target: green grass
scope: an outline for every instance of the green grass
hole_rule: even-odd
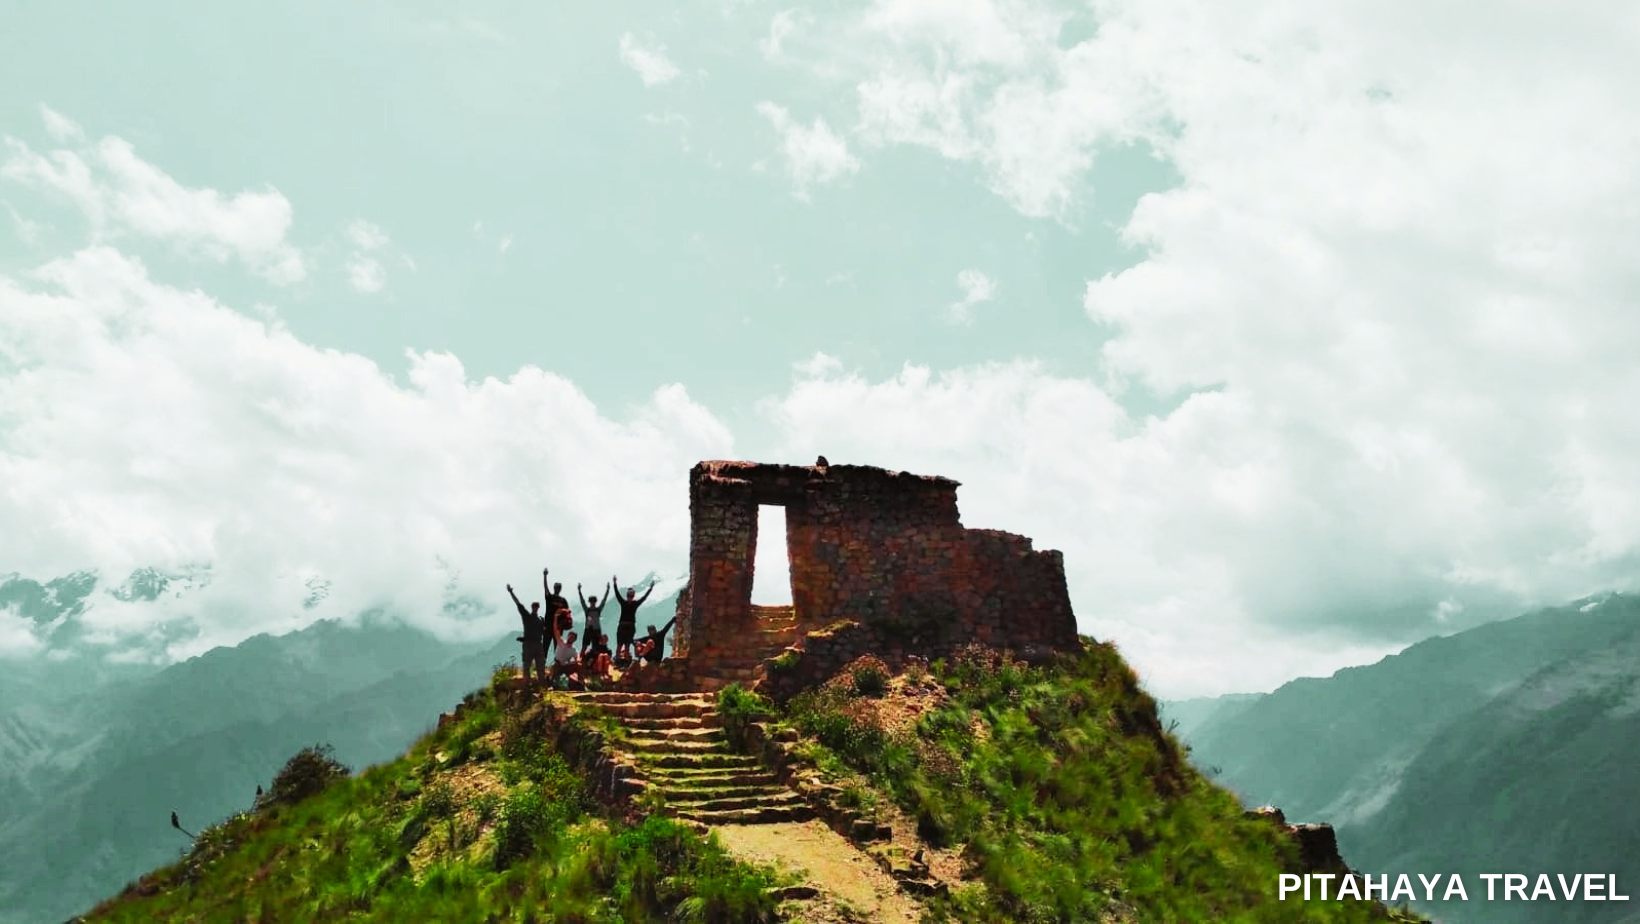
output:
[[[507,714],[491,691],[475,693],[461,721],[421,739],[399,760],[336,780],[302,799],[235,816],[204,831],[182,861],[147,875],[86,916],[95,921],[212,920],[271,921],[353,919],[367,920],[624,921],[667,920],[722,922],[772,920],[775,902],[766,892],[777,883],[775,874],[734,861],[717,843],[667,819],[653,816],[633,825],[603,815],[584,787],[584,775],[552,749],[535,713]],[[504,790],[463,797],[452,783],[454,771],[488,749],[485,771],[506,782]],[[484,738],[500,729],[501,748],[490,748]]]
[[[872,787],[916,817],[921,835],[936,845],[961,848],[977,875],[976,884],[934,904],[935,917],[967,921],[1099,920],[1108,915],[1141,920],[1216,921],[1365,921],[1383,916],[1367,904],[1276,900],[1277,876],[1295,866],[1295,847],[1270,824],[1243,819],[1243,808],[1232,795],[1206,781],[1183,758],[1180,746],[1156,721],[1154,705],[1112,646],[1091,644],[1053,668],[1034,669],[977,654],[934,665],[933,675],[952,693],[949,705],[923,716],[914,733],[888,734],[862,694],[876,695],[877,684],[841,683],[803,693],[788,702],[786,719],[815,740],[806,753],[824,767],[830,758],[866,776]]]
[[[932,666],[929,676],[950,692],[948,704],[922,716],[914,730],[889,734],[874,711],[889,678],[855,676],[794,698],[783,708],[735,686],[718,695],[720,715],[731,730],[769,719],[802,732],[798,752],[844,785],[842,801],[863,809],[892,802],[909,813],[931,844],[959,849],[975,874],[970,884],[928,904],[931,919],[970,921],[1364,921],[1385,916],[1370,904],[1276,900],[1277,876],[1296,865],[1295,847],[1267,822],[1247,820],[1234,797],[1194,771],[1114,647],[1092,643],[1050,668],[1028,668],[974,651]],[[355,775],[337,775],[316,746],[294,763],[304,796],[266,803],[205,830],[180,862],[149,874],[86,916],[95,921],[214,920],[254,921],[327,920],[659,921],[749,922],[773,919],[776,874],[734,861],[717,842],[656,814],[661,806],[640,802],[638,824],[615,817],[588,793],[579,760],[618,731],[554,702],[508,709],[500,692],[507,678],[500,670],[490,688],[469,695],[461,719],[419,740],[402,758]]]

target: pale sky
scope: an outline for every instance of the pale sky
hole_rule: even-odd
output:
[[[99,594],[86,617],[94,644],[171,658],[379,605],[450,634],[510,632],[503,582],[531,587],[543,563],[570,582],[686,571],[688,466],[703,458],[871,464],[957,478],[965,524],[1022,533],[1063,552],[1081,630],[1119,645],[1154,693],[1168,697],[1267,689],[1542,603],[1636,586],[1640,530],[1640,9],[1631,3],[1470,4],[1124,0],[1068,5],[972,0],[795,5],[739,0],[694,5],[430,3],[50,3],[10,3],[0,46],[0,570],[43,579],[90,567],[116,582],[137,566],[210,572],[193,591],[142,605]],[[49,655],[38,628],[0,612],[0,658]]]

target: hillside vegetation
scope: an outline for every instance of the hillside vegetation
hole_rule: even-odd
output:
[[[724,696],[727,708],[750,714],[740,722],[766,716],[805,735],[807,756],[836,779],[854,778],[864,801],[883,800],[910,815],[927,844],[959,851],[969,883],[930,905],[937,919],[1004,921],[1355,921],[1420,918],[1369,903],[1277,900],[1277,877],[1300,866],[1294,843],[1266,821],[1248,819],[1234,796],[1210,783],[1184,760],[1180,746],[1157,722],[1155,706],[1112,645],[1090,643],[1052,668],[1032,668],[977,648],[897,678],[867,658],[820,689],[798,694],[783,708],[746,694]]]
[[[511,668],[500,670],[489,688],[470,695],[462,719],[424,737],[399,759],[318,787],[300,780],[324,775],[312,748],[291,759],[259,807],[202,831],[181,861],[145,876],[83,917],[88,921],[223,920],[247,921],[378,920],[635,921],[675,917],[706,921],[773,920],[775,876],[733,861],[713,842],[666,818],[622,819],[597,810],[580,771],[557,752],[532,713],[506,709],[496,692],[511,681]]]
[[[912,818],[929,849],[963,857],[958,887],[924,903],[933,921],[1358,921],[1414,918],[1367,903],[1277,901],[1277,876],[1298,869],[1297,849],[1269,822],[1246,819],[1238,801],[1193,770],[1112,646],[1091,644],[1051,668],[1031,668],[979,651],[898,678],[868,663],[780,707],[733,687],[721,699],[724,721],[734,735],[753,720],[768,719],[797,731],[801,753],[832,778],[852,780],[858,800],[896,805]],[[737,862],[712,838],[631,805],[624,812],[593,801],[574,758],[553,743],[621,735],[609,720],[580,713],[567,730],[541,727],[542,709],[503,705],[507,675],[501,671],[488,689],[470,695],[461,719],[423,738],[397,760],[320,786],[274,785],[260,806],[204,831],[183,860],[146,876],[86,916],[92,921],[377,919],[381,920],[768,921],[801,906],[779,905],[780,875]],[[929,691],[917,715],[887,708],[908,687]],[[310,750],[281,774],[322,777],[325,763]]]

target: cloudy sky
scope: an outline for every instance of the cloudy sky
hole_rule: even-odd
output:
[[[1117,642],[1160,696],[1268,689],[1538,604],[1636,585],[1640,532],[1640,6],[1498,2],[1482,18],[1460,3],[1113,0],[1064,7],[1006,0],[889,0],[867,5],[722,0],[694,5],[429,3],[113,4],[44,0],[9,5],[0,61],[0,574],[211,568],[205,587],[146,607],[100,595],[87,618],[97,642],[171,657],[380,605],[452,634],[510,631],[501,583],[531,584],[541,564],[597,586],[611,573],[682,575],[687,561],[686,469],[701,458],[867,463],[958,478],[965,524],[1020,532],[1063,552],[1082,630]],[[40,657],[47,643],[17,617],[0,614],[0,656]]]

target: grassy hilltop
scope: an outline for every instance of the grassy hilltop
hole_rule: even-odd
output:
[[[732,739],[742,740],[752,722],[782,740],[850,803],[900,824],[894,839],[913,838],[946,888],[922,900],[926,919],[998,921],[1330,921],[1419,920],[1370,903],[1277,901],[1277,876],[1300,866],[1296,846],[1270,822],[1246,819],[1236,799],[1192,770],[1177,742],[1157,724],[1154,704],[1112,646],[1091,643],[1051,667],[1032,668],[978,651],[895,677],[867,659],[825,686],[776,705],[732,686],[718,697],[721,718]],[[207,829],[179,862],[145,876],[86,915],[92,921],[377,919],[381,920],[756,921],[820,914],[790,886],[795,878],[735,860],[718,842],[666,817],[653,799],[614,807],[592,799],[581,767],[597,744],[619,744],[618,723],[583,711],[556,725],[546,704],[514,698],[504,671],[470,697],[461,718],[420,739],[402,758],[352,776],[315,748],[291,758],[258,808]],[[829,905],[824,920],[849,920],[847,908]]]

